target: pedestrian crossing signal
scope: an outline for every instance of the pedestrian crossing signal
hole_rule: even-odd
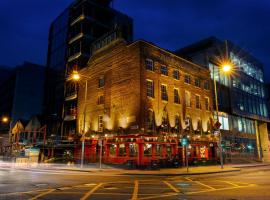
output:
[[[188,146],[188,142],[189,144],[188,139],[189,138],[182,138],[181,141],[181,145],[184,146]]]

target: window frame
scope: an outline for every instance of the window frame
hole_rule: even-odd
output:
[[[146,93],[147,97],[154,98],[155,98],[155,95],[154,92],[155,94],[154,89],[154,81],[150,79],[146,79]],[[148,83],[152,83],[151,87],[152,85],[151,89],[152,93],[152,96],[149,96],[148,93],[149,89],[148,91],[149,87],[148,89]]]
[[[166,101],[167,103],[168,99],[168,89],[166,88],[168,88],[166,84],[161,84],[160,88],[161,86],[161,99],[162,101]],[[163,92],[163,86],[165,89],[165,94],[164,92],[163,94],[164,90]],[[164,100],[163,96],[164,97],[166,98]],[[162,95],[164,94],[165,96]]]
[[[152,59],[148,58],[146,58],[145,61],[145,66],[146,70],[154,72],[154,61]],[[148,65],[151,61],[151,69],[149,67],[150,65]],[[147,63],[148,61],[149,63]]]
[[[176,104],[180,104],[181,103],[180,99],[179,88],[174,88],[174,103]],[[177,95],[176,93],[177,91]],[[176,99],[176,97],[177,97],[177,98]]]

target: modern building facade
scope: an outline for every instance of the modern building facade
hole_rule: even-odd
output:
[[[22,65],[18,66],[12,70],[10,77],[3,82],[0,86],[0,113],[1,121],[0,126],[3,133],[2,137],[6,140],[8,136],[9,131],[18,119],[25,120],[29,120],[33,115],[42,114],[43,94],[45,74],[45,68],[46,67],[27,62],[24,62]],[[6,120],[4,121],[4,117]]]
[[[56,19],[51,25],[49,40],[47,67],[47,91],[45,97],[45,103],[44,110],[46,114],[48,123],[50,125],[48,131],[52,133],[58,133],[62,136],[66,136],[70,133],[75,133],[76,125],[77,91],[77,85],[65,83],[66,77],[74,70],[79,70],[85,67],[91,55],[91,44],[98,38],[111,31],[117,29],[121,30],[122,35],[127,41],[132,41],[133,37],[133,22],[131,18],[113,9],[111,0],[76,0],[59,16]]]
[[[98,143],[103,146],[103,161],[107,163],[117,163],[121,164],[132,161],[137,165],[147,165],[153,161],[162,160],[177,157],[181,160],[185,160],[184,148],[179,144],[182,137],[189,137],[190,163],[200,160],[209,161],[216,161],[218,156],[216,138],[212,133],[212,97],[209,70],[201,67],[152,44],[141,40],[130,44],[117,36],[116,39],[102,46],[104,42],[100,40],[100,44],[95,43],[96,48],[88,63],[87,67],[79,72],[82,77],[79,84],[78,103],[77,134],[85,134],[85,159],[90,162],[96,161],[100,148],[96,147]],[[75,152],[75,158],[80,159],[81,153],[81,146],[79,142]],[[108,41],[107,37],[102,40]]]
[[[191,61],[203,66],[211,71],[211,78],[217,81],[218,102],[219,110],[218,116],[221,123],[223,146],[228,160],[252,159],[258,159],[269,162],[270,158],[267,131],[267,122],[269,122],[269,117],[268,113],[264,80],[263,67],[260,62],[246,51],[229,41],[222,41],[214,37],[211,37],[181,49],[176,52],[179,55],[183,56]],[[227,74],[221,73],[220,66],[228,61],[233,67],[231,72]]]

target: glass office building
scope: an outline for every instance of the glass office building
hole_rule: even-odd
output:
[[[229,41],[222,41],[214,37],[211,37],[176,51],[176,54],[180,55],[188,59],[209,69],[211,74],[211,78],[216,80],[217,84],[218,103],[219,111],[218,115],[219,117],[218,121],[221,122],[222,140],[223,151],[228,161],[237,162],[245,161],[248,159],[270,160],[269,155],[267,129],[267,122],[269,122],[269,118],[267,106],[267,98],[264,81],[263,66],[260,62],[246,51]],[[230,62],[233,66],[231,72],[225,74],[221,69],[222,62]],[[217,120],[216,114],[213,112],[215,120]]]

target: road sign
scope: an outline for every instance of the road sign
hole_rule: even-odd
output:
[[[217,120],[215,124],[214,125],[215,130],[216,129],[220,129],[220,128],[222,124],[218,121]]]

